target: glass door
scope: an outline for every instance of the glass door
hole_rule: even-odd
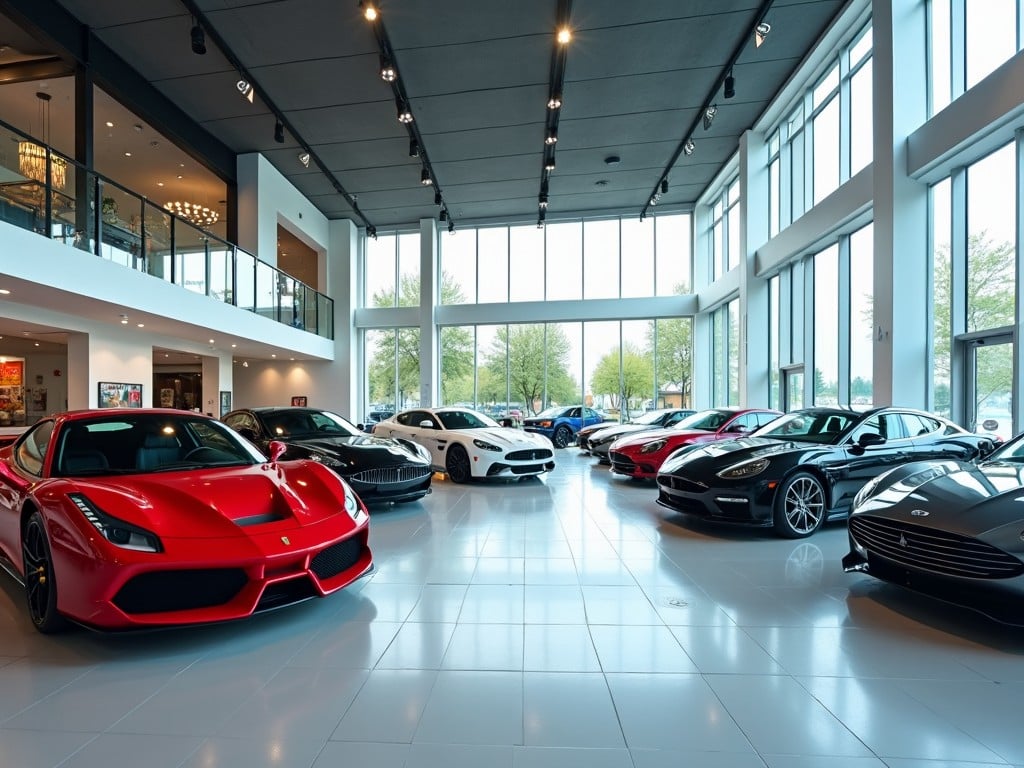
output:
[[[977,432],[992,435],[1001,440],[1008,440],[1014,433],[1012,410],[1013,372],[1013,352],[1012,335],[994,335],[985,337],[973,338],[965,344],[966,359],[965,363],[966,385],[967,427]]]
[[[783,393],[783,411],[789,412],[803,408],[804,404],[804,369],[802,364],[788,367],[782,369]]]

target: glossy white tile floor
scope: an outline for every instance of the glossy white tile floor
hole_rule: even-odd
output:
[[[818,768],[981,768],[1024,764],[1024,630],[1016,631],[842,571],[838,562],[847,549],[844,526],[832,526],[807,541],[784,541],[764,532],[703,526],[679,519],[655,505],[653,486],[622,480],[570,449],[559,453],[558,469],[541,480],[512,484],[456,486],[440,479],[425,501],[375,514],[371,526],[377,571],[343,593],[238,624],[128,636],[103,636],[83,631],[45,639],[29,628],[19,591],[6,579],[0,588],[0,768],[144,766],[214,768],[369,766],[376,768]]]

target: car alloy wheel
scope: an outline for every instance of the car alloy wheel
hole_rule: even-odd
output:
[[[22,548],[26,598],[31,620],[38,631],[45,634],[59,631],[67,624],[57,611],[57,588],[53,568],[51,552],[42,516],[37,510],[28,518],[23,535]]]
[[[787,480],[779,490],[776,499],[774,518],[775,530],[781,535],[788,538],[799,538],[809,536],[821,526],[826,512],[824,488],[816,477],[806,472],[799,472]]]
[[[571,429],[563,425],[557,428],[554,434],[552,442],[556,448],[564,448],[568,446],[572,438],[572,434]]]
[[[446,471],[450,479],[455,483],[465,483],[469,481],[471,477],[471,470],[469,458],[465,448],[457,444],[451,446],[448,450],[446,458]]]

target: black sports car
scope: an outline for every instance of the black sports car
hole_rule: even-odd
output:
[[[917,460],[945,459],[970,461],[993,450],[992,438],[970,433],[942,417],[910,409],[888,407],[861,412],[838,408],[812,408],[789,413],[743,438],[680,449],[664,462],[657,476],[659,491],[658,503],[678,511],[718,521],[773,527],[783,537],[796,538],[810,535],[827,520],[845,517],[857,492],[871,479],[890,468]]]
[[[1024,626],[1024,507],[1021,502],[1024,483],[1024,435],[1019,435],[977,464],[954,460],[910,463],[875,478],[857,494],[849,522],[850,553],[843,558],[844,571],[865,573],[951,603],[974,609],[1002,622]]]
[[[257,407],[232,411],[223,418],[225,422],[264,451],[272,439],[284,442],[288,447],[283,459],[312,459],[330,468],[346,480],[365,503],[384,502],[410,502],[429,494],[433,473],[429,452],[408,440],[396,438],[384,438],[368,435],[343,417],[329,411],[300,407]]]

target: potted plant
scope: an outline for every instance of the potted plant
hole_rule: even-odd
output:
[[[102,198],[101,212],[104,222],[109,223],[115,223],[117,220],[117,214],[118,206],[116,200],[110,196]]]

